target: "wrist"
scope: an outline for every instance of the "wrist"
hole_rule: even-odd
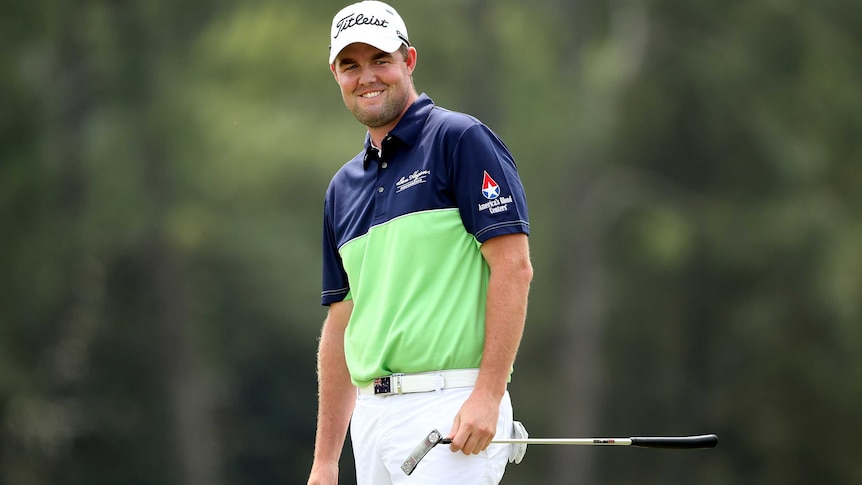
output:
[[[320,454],[315,456],[313,460],[312,466],[312,470],[317,469],[325,470],[333,468],[338,468],[339,459],[338,455],[334,457]]]
[[[338,461],[322,460],[315,459],[311,469],[310,478],[313,479],[315,478],[324,479],[324,483],[328,483],[331,481],[335,483],[339,473]],[[313,480],[310,480],[310,483],[319,483]]]
[[[501,400],[507,389],[508,376],[501,378],[490,378],[488,377],[484,378],[481,374],[474,387],[474,392],[481,394],[489,398],[492,398],[497,400]]]

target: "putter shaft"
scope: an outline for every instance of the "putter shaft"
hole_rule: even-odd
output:
[[[676,437],[642,437],[620,438],[543,438],[499,439],[492,440],[491,444],[528,444],[565,445],[596,445],[619,446],[631,446],[649,448],[678,449],[688,449],[711,448],[716,447],[719,438],[714,434],[703,435]],[[440,444],[451,444],[451,439],[444,438],[439,441]]]

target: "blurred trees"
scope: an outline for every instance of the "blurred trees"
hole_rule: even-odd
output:
[[[535,436],[646,435],[718,432],[722,443],[711,452],[667,453],[633,450],[531,448],[523,464],[509,467],[504,483],[797,483],[859,483],[856,409],[862,405],[862,208],[859,134],[862,126],[861,5],[845,0],[818,2],[601,2],[447,0],[396,4],[420,53],[415,84],[443,106],[477,115],[503,136],[517,158],[530,197],[535,276],[528,327],[512,386],[517,416]],[[331,174],[359,149],[364,132],[344,108],[325,62],[329,22],[339,2],[193,2],[8,2],[0,19],[0,351],[0,482],[12,484],[109,483],[186,484],[303,483],[310,464],[315,413],[314,353],[323,309],[318,306],[320,201]],[[342,469],[343,483],[352,483],[348,443]]]

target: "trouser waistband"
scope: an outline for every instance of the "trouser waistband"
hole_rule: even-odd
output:
[[[398,374],[377,378],[370,384],[358,388],[361,395],[368,395],[387,396],[392,395],[412,393],[430,392],[444,389],[470,387],[474,386],[478,377],[479,369],[457,369],[411,374]]]

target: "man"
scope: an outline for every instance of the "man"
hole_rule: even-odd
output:
[[[532,272],[527,239],[529,228],[524,191],[509,151],[498,137],[475,118],[436,107],[429,97],[417,94],[411,76],[417,64],[417,50],[410,45],[404,21],[390,5],[376,1],[363,1],[344,8],[333,18],[329,63],[347,109],[368,129],[364,149],[337,172],[327,190],[324,207],[322,304],[329,306],[318,349],[319,405],[314,461],[308,484],[337,484],[339,457],[350,426],[359,485],[435,483],[498,484],[509,455],[509,445],[490,445],[491,438],[512,436],[512,411],[507,386],[523,331]],[[438,429],[453,441],[448,450],[438,448],[427,455],[409,478],[399,467],[431,429]]]

